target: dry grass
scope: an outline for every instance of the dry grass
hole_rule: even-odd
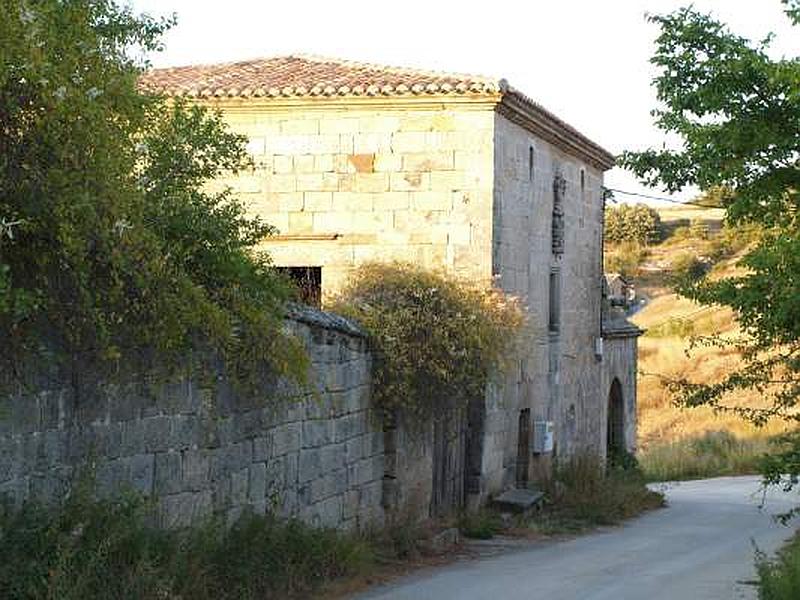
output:
[[[687,438],[700,437],[709,432],[727,431],[741,438],[768,438],[785,430],[783,423],[775,423],[759,429],[730,413],[718,413],[707,407],[680,409],[674,405],[674,398],[666,388],[663,378],[674,378],[687,375],[695,381],[715,381],[731,372],[739,364],[739,358],[734,348],[696,347],[690,351],[690,338],[671,334],[667,326],[671,320],[683,320],[691,325],[691,335],[715,335],[719,337],[729,337],[737,334],[738,330],[730,311],[712,308],[704,309],[684,299],[669,294],[655,299],[632,319],[641,327],[648,328],[657,335],[647,335],[639,339],[638,426],[639,447],[645,453],[650,446],[674,442]],[[740,391],[730,396],[725,403],[730,406],[762,406],[762,399],[755,391]]]
[[[704,208],[692,206],[684,206],[677,208],[659,208],[658,211],[662,222],[667,223],[675,221],[690,221],[694,219],[698,219],[706,221],[715,221],[719,222],[723,220],[725,213],[724,209],[718,208]]]
[[[731,412],[718,412],[709,407],[681,408],[675,406],[672,394],[666,389],[663,378],[687,376],[696,381],[718,381],[737,367],[739,356],[733,348],[697,347],[689,352],[690,338],[681,335],[715,335],[725,337],[736,335],[738,329],[730,311],[714,308],[701,310],[687,301],[671,294],[657,298],[634,319],[638,325],[650,327],[651,334],[639,340],[638,423],[639,460],[648,480],[668,480],[750,473],[757,472],[760,457],[768,451],[770,439],[786,431],[786,423],[773,421],[760,429]],[[764,400],[755,391],[739,391],[726,398],[726,406],[764,406]]]
[[[664,378],[686,377],[697,382],[717,381],[737,368],[740,358],[732,347],[691,347],[692,336],[711,336],[728,340],[741,334],[733,314],[728,308],[703,306],[678,296],[668,289],[666,272],[655,271],[642,281],[637,281],[637,291],[649,297],[648,304],[631,319],[649,332],[639,340],[638,421],[639,460],[649,479],[671,479],[754,472],[759,459],[769,448],[769,439],[786,431],[785,422],[773,422],[759,429],[730,412],[715,411],[708,407],[685,409],[674,406],[675,399],[665,386]],[[702,244],[714,244],[713,240],[668,238],[663,244],[650,248],[653,264],[668,264],[671,256],[698,246],[694,251],[703,253]],[[738,263],[745,248],[737,248],[735,253],[715,265],[710,277],[715,278],[742,274]],[[659,211],[663,221],[718,218],[715,211],[696,211],[692,209]],[[764,406],[764,401],[756,391],[737,391],[725,399],[726,406]]]
[[[769,452],[771,446],[769,437],[761,434],[745,437],[739,437],[725,430],[720,431],[710,431],[702,435],[669,442],[651,445],[640,455],[640,465],[647,478],[652,481],[670,481],[731,475],[752,474],[759,472],[762,457]]]
[[[578,533],[601,526],[614,525],[647,511],[664,506],[664,495],[647,488],[642,471],[632,462],[624,467],[607,468],[596,456],[579,454],[556,466],[552,479],[544,483],[546,500],[544,508],[531,517],[527,524],[528,529],[547,535],[570,533]]]

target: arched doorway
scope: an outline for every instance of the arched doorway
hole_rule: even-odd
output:
[[[611,463],[621,456],[627,450],[625,440],[625,418],[624,401],[621,383],[618,378],[614,378],[610,388],[608,400],[607,431],[607,460]]]

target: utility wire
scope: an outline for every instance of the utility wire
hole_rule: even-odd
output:
[[[604,188],[610,192],[633,196],[676,204],[683,205],[694,206],[704,208],[723,208],[721,207],[690,201],[681,201],[669,198],[650,195],[609,188]]]
[[[656,329],[673,321],[686,321],[706,312],[707,312],[717,308],[714,306],[705,306],[686,314],[669,317],[649,326],[648,329],[652,330]]]

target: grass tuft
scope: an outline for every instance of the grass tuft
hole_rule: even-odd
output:
[[[296,521],[282,522],[273,517],[246,514],[230,528],[216,519],[187,531],[163,531],[152,526],[151,513],[141,499],[129,498],[113,502],[99,502],[74,499],[58,510],[30,504],[19,510],[4,510],[0,516],[0,589],[8,600],[36,598],[56,598],[60,600],[114,598],[118,600],[181,599],[253,599],[305,597],[324,583],[343,576],[357,573],[372,562],[372,545],[362,537],[324,529],[316,529]]]
[[[758,596],[760,600],[795,600],[800,597],[800,534],[778,553],[777,557],[771,560],[762,554],[758,554],[756,563],[758,575]]]
[[[651,481],[663,481],[696,479],[719,476],[757,474],[763,457],[768,451],[770,446],[770,438],[766,436],[740,437],[726,430],[706,432],[700,435],[651,445],[638,456],[640,463],[647,479]]]
[[[501,516],[495,511],[488,508],[484,508],[474,513],[465,513],[460,516],[458,524],[460,531],[465,537],[475,539],[491,539],[505,528]]]
[[[558,466],[546,489],[547,505],[541,512],[533,517],[529,525],[534,529],[546,534],[563,533],[575,533],[600,526],[614,525],[641,513],[664,505],[664,496],[647,488],[644,477],[633,457],[621,462],[625,467],[607,468],[598,458],[587,455],[579,455]]]

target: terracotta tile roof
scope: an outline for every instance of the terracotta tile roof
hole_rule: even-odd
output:
[[[498,105],[498,110],[513,121],[551,142],[586,159],[603,170],[610,168],[614,163],[614,156],[502,79],[496,79],[473,75],[455,74],[379,65],[338,59],[304,55],[291,55],[235,62],[154,69],[143,74],[140,83],[143,89],[166,96],[221,100],[227,98],[296,98],[331,97],[352,98],[362,96],[372,97],[455,96],[490,96]]]
[[[156,69],[143,74],[141,82],[145,89],[170,96],[203,97],[270,97],[411,95],[420,94],[483,94],[500,92],[502,81],[477,76],[453,74],[385,66],[321,57],[294,55],[210,65],[201,65]]]

